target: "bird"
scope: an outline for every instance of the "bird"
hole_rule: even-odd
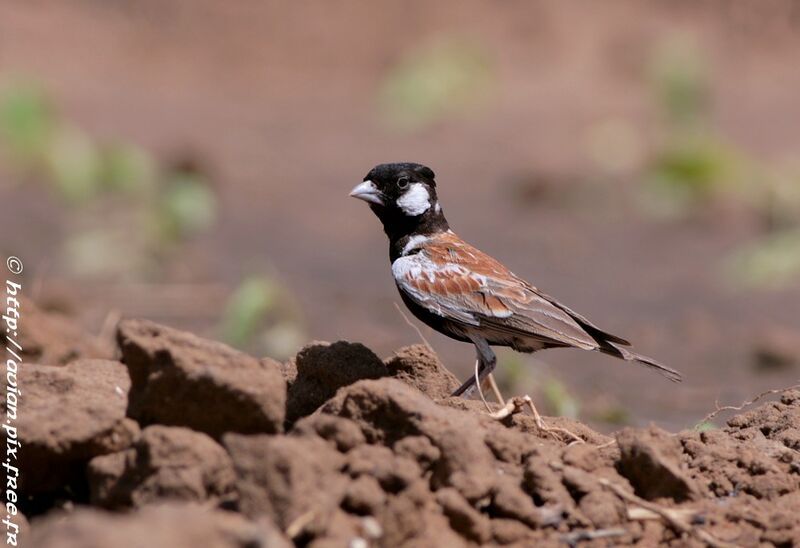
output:
[[[530,353],[549,348],[569,347],[598,352],[651,368],[675,383],[682,380],[681,373],[630,349],[631,343],[598,327],[584,316],[574,311],[515,274],[500,262],[466,242],[451,230],[438,198],[435,174],[431,168],[417,163],[387,163],[375,166],[351,192],[350,196],[366,202],[382,224],[389,241],[389,256],[393,278],[405,305],[418,320],[446,336],[475,346],[478,361],[476,374],[465,381],[452,395],[468,397],[496,367],[497,359],[492,346],[509,347],[519,352]]]

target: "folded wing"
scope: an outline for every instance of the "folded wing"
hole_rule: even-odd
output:
[[[446,233],[430,239],[414,253],[399,258],[392,264],[392,271],[399,288],[416,303],[433,313],[468,326],[480,326],[513,338],[532,338],[540,342],[558,346],[572,346],[588,350],[599,349],[599,344],[580,324],[580,318],[539,293],[536,288],[516,276],[496,260],[478,250],[451,233]]]

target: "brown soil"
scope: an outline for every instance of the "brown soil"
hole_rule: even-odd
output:
[[[548,546],[552,545],[793,546],[800,541],[800,390],[787,390],[775,400],[733,417],[721,429],[672,433],[656,428],[627,428],[608,438],[573,420],[545,417],[543,429],[530,414],[516,413],[500,421],[489,416],[482,403],[446,397],[455,380],[430,351],[420,346],[405,348],[383,361],[362,345],[350,343],[312,343],[287,365],[253,358],[222,345],[149,322],[125,321],[118,326],[119,361],[81,360],[65,365],[25,365],[21,372],[23,424],[19,425],[25,484],[21,510],[32,521],[27,545],[41,548],[154,546],[170,548],[280,546]],[[581,439],[577,442],[555,428],[568,429]]]
[[[653,60],[669,45],[693,43],[708,82],[709,126],[755,161],[794,174],[800,139],[800,38],[797,2],[790,0],[736,1],[620,0],[589,5],[582,1],[497,3],[474,0],[379,2],[351,0],[312,6],[301,2],[222,2],[216,0],[62,1],[4,2],[0,22],[0,87],[22,80],[41,83],[64,117],[98,139],[136,143],[169,165],[189,155],[208,167],[220,196],[219,225],[164,262],[162,279],[128,272],[87,282],[65,256],[65,235],[106,228],[129,213],[125,200],[89,211],[67,211],[45,184],[30,184],[0,158],[0,248],[24,258],[27,289],[49,299],[64,295],[98,333],[109,308],[207,335],[216,327],[226,294],[252,271],[274,272],[297,299],[305,316],[310,340],[358,339],[382,357],[419,339],[392,306],[399,301],[388,268],[385,236],[369,211],[346,194],[375,163],[416,160],[434,167],[449,221],[460,235],[507,264],[512,270],[611,331],[634,341],[638,350],[686,373],[686,383],[668,388],[646,372],[587,352],[551,351],[524,362],[523,390],[535,391],[548,376],[560,379],[583,405],[581,416],[606,432],[620,424],[595,418],[621,411],[634,426],[654,421],[674,431],[691,425],[713,399],[736,403],[761,390],[788,385],[798,378],[796,345],[773,347],[764,329],[800,331],[800,284],[774,292],[731,289],[719,272],[730,252],[762,235],[763,223],[743,212],[714,210],[686,223],[655,220],[638,208],[644,166],[665,129],[652,82]],[[386,129],[378,96],[389,73],[410,53],[453,39],[476,45],[492,64],[492,82],[485,103],[410,134]],[[631,167],[609,174],[598,164],[594,145],[609,122],[635,131]],[[462,378],[472,368],[473,348],[424,330],[443,361]]]

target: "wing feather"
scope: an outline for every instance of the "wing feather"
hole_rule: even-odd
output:
[[[419,305],[433,313],[470,326],[480,326],[516,337],[529,337],[540,341],[592,350],[598,348],[598,343],[581,326],[571,314],[538,293],[536,288],[517,277],[499,262],[477,250],[450,232],[429,239],[417,253],[398,258],[391,267],[398,288]]]

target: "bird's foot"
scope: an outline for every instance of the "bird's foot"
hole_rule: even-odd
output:
[[[494,412],[490,412],[490,417],[496,420],[503,420],[508,417],[518,413],[523,412],[526,407],[530,410],[534,418],[537,428],[543,432],[554,437],[560,441],[567,441],[569,445],[581,443],[586,443],[583,439],[568,429],[552,426],[547,426],[535,406],[529,395],[512,397],[502,408]]]

